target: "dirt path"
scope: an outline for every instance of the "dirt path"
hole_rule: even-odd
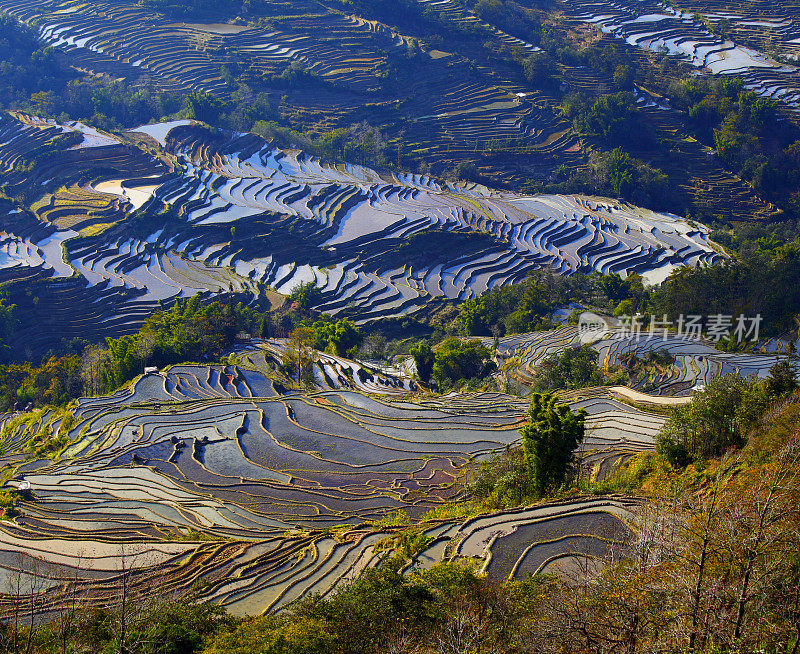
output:
[[[677,406],[686,404],[691,402],[692,397],[681,397],[657,396],[644,393],[631,389],[625,386],[616,386],[608,388],[611,392],[637,403],[642,403],[663,406]]]

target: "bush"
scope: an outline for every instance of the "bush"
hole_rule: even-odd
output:
[[[496,365],[489,360],[490,351],[477,340],[465,341],[454,337],[446,340],[441,344],[435,354],[432,373],[442,391],[470,380],[482,380],[496,370]]]
[[[704,390],[696,393],[689,404],[673,408],[670,416],[656,439],[657,451],[674,465],[684,466],[691,462],[721,455],[730,448],[743,446],[748,429],[753,426],[772,400],[766,392],[762,383],[755,379],[746,379],[732,373],[712,379]]]
[[[462,181],[476,181],[478,178],[478,171],[476,165],[472,162],[464,161],[460,161],[456,166],[453,173],[455,178]]]
[[[16,507],[18,499],[17,491],[7,491],[9,490],[0,492],[0,519],[9,520],[19,514]]]
[[[527,465],[525,459],[523,449],[519,447],[514,447],[481,463],[471,476],[467,485],[467,491],[473,497],[483,502],[487,509],[496,509],[523,504],[524,498],[532,495],[532,486]]]
[[[548,357],[537,367],[534,388],[538,391],[547,391],[569,389],[577,389],[600,385],[603,380],[597,364],[599,354],[588,345],[575,348],[568,348],[560,354],[553,354]]]
[[[358,580],[324,600],[316,596],[301,601],[294,609],[293,621],[298,619],[318,624],[329,624],[334,626],[337,637],[336,647],[326,650],[326,654],[340,652],[344,654],[370,654],[374,652],[387,651],[387,642],[402,623],[415,631],[427,623],[433,597],[430,591],[420,584],[407,579],[399,569],[403,562],[398,559],[391,559],[388,563],[377,569],[366,569]]]
[[[294,287],[291,291],[289,297],[290,302],[296,303],[301,310],[308,310],[320,302],[322,297],[321,291],[317,286],[315,282],[306,282]]]
[[[339,356],[348,356],[363,341],[363,335],[349,319],[341,319],[337,321],[327,318],[323,318],[314,322],[311,327],[312,333],[312,344],[315,349]]]
[[[328,654],[333,651],[335,639],[330,628],[324,621],[300,617],[300,618],[283,619],[272,616],[264,616],[244,621],[232,630],[216,634],[203,650],[203,654]]]
[[[410,352],[413,357],[419,379],[424,383],[428,383],[431,377],[435,360],[435,356],[428,341],[423,340],[411,347]]]
[[[587,276],[577,275],[568,278],[556,276],[551,270],[544,269],[533,272],[524,282],[492,289],[478,298],[469,299],[461,305],[456,321],[465,336],[501,335],[543,330],[556,327],[549,316],[557,308],[571,301],[576,297],[584,297],[592,284]]]

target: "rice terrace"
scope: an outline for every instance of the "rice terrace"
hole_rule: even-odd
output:
[[[0,0],[0,652],[158,654],[397,654],[798,652],[800,645],[800,105],[800,4],[749,0],[576,0]]]

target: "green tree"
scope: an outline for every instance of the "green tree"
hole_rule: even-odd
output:
[[[334,160],[342,158],[347,140],[349,135],[349,129],[343,128],[324,133],[319,137],[318,144],[323,157]]]
[[[655,314],[667,313],[674,320],[681,314],[729,314],[761,317],[761,332],[777,334],[796,328],[795,318],[800,306],[800,243],[791,242],[774,249],[761,249],[751,252],[745,252],[735,259],[714,266],[694,267],[684,266],[676,269],[654,293],[651,311]]]
[[[532,84],[539,86],[549,86],[553,84],[558,73],[558,69],[555,63],[544,51],[533,54],[524,61],[523,68],[523,72],[527,81]]]
[[[274,327],[274,323],[272,317],[270,313],[266,313],[263,317],[260,324],[259,329],[259,335],[263,338],[271,338],[275,330]]]
[[[623,91],[615,94],[599,97],[591,106],[585,98],[580,99],[568,98],[562,106],[565,114],[573,119],[575,128],[582,133],[609,141],[628,142],[636,138],[643,138],[640,113],[638,109],[635,96],[631,93]]]
[[[585,430],[585,411],[581,409],[575,413],[565,404],[557,404],[557,397],[552,394],[534,393],[531,401],[528,424],[520,430],[526,463],[531,479],[534,492],[541,497],[563,486],[574,471],[574,452],[583,441]]]
[[[632,163],[629,155],[620,148],[615,148],[607,160],[607,165],[609,180],[617,196],[624,196],[630,189],[634,181],[635,169]]]
[[[756,379],[744,378],[732,373],[712,379],[703,391],[696,392],[689,404],[673,408],[672,412],[656,439],[657,450],[673,464],[682,466],[691,462],[721,455],[730,448],[743,446],[747,432],[757,421],[771,401],[762,384]]]
[[[486,317],[487,309],[485,300],[482,298],[470,298],[463,303],[456,318],[456,320],[460,326],[463,333],[468,336],[485,335],[489,334]]]
[[[312,332],[311,343],[314,348],[339,356],[346,356],[362,342],[363,336],[352,321],[345,319],[341,319],[335,322],[328,318],[323,318],[314,322],[311,328]]]
[[[356,327],[353,322],[347,319],[341,319],[336,322],[333,334],[329,342],[329,347],[335,355],[345,356],[360,344],[363,339],[361,332]]]
[[[776,399],[790,395],[800,387],[800,382],[798,382],[798,375],[800,371],[797,364],[789,360],[785,360],[773,365],[770,369],[770,375],[765,381],[765,389],[768,394]]]
[[[422,340],[410,348],[410,353],[414,359],[415,364],[419,378],[424,383],[428,383],[432,374],[435,356],[431,348],[430,343],[426,340]]]
[[[613,81],[615,86],[619,89],[629,88],[633,84],[634,76],[634,71],[629,65],[618,65],[615,69],[613,75]]]
[[[314,355],[311,349],[314,337],[314,329],[307,327],[298,327],[289,334],[287,346],[283,353],[282,366],[284,372],[295,380],[298,385],[312,386],[315,380],[314,375]]]
[[[31,105],[35,107],[40,112],[47,115],[52,114],[55,104],[55,97],[52,91],[40,91],[31,95],[30,100]]]
[[[185,97],[185,102],[189,116],[198,120],[212,124],[217,123],[221,114],[226,107],[226,102],[212,95],[198,91],[196,91]]]
[[[597,365],[599,354],[587,344],[577,348],[568,348],[560,354],[555,353],[546,358],[538,367],[534,386],[537,391],[549,391],[567,389],[577,389],[600,385],[602,381],[600,371]]]
[[[322,296],[322,292],[317,286],[315,282],[310,281],[300,284],[292,289],[289,296],[290,301],[297,304],[301,310],[308,310],[320,302]]]
[[[496,369],[496,365],[489,359],[491,353],[487,347],[477,340],[465,341],[455,337],[445,340],[436,351],[432,373],[441,389],[449,388],[465,381],[483,379]]]

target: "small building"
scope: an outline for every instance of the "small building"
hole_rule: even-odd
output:
[[[150,374],[156,374],[159,372],[158,367],[154,366],[149,366],[144,368],[144,373],[145,375]]]

